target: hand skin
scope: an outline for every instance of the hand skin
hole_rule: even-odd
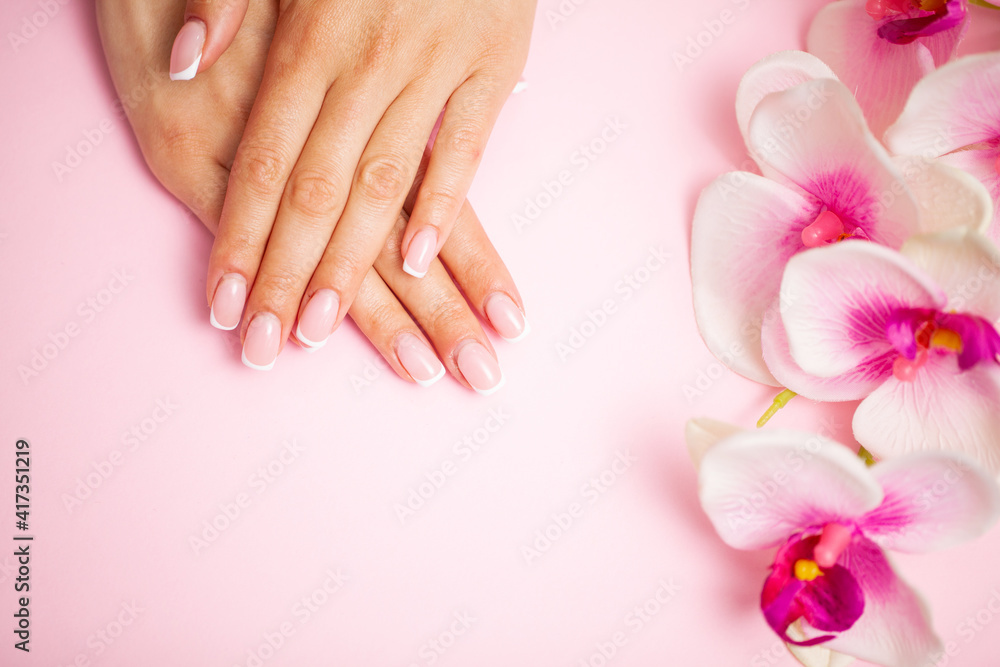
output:
[[[217,231],[233,160],[261,79],[277,13],[275,3],[254,0],[231,46],[212,68],[192,81],[169,81],[165,65],[172,33],[163,26],[181,26],[184,8],[175,0],[97,0],[98,23],[112,78],[148,165],[162,184],[197,215],[212,233]],[[396,354],[401,335],[411,334],[425,344],[429,339],[444,365],[464,386],[472,388],[458,366],[458,351],[478,343],[495,359],[495,353],[476,316],[489,320],[485,307],[486,300],[495,294],[507,295],[523,313],[523,305],[512,280],[471,208],[464,203],[452,234],[423,280],[405,274],[400,265],[400,249],[406,214],[399,215],[372,268],[366,272],[349,314],[394,370],[404,379],[415,380]],[[417,189],[412,190],[405,204],[412,211]]]
[[[206,296],[211,303],[223,278],[244,280],[250,287],[242,324],[243,333],[258,314],[273,314],[281,323],[282,340],[291,333],[315,292],[329,289],[338,296],[339,309],[329,331],[339,324],[391,231],[416,176],[431,131],[440,115],[440,129],[401,242],[404,270],[419,277],[443,247],[457,218],[497,115],[517,81],[526,58],[536,0],[280,0],[274,35],[260,86],[234,161],[206,280]],[[164,22],[160,29],[178,38],[170,61],[172,73],[197,71],[194,81],[213,70],[249,0],[188,0],[183,24]]]

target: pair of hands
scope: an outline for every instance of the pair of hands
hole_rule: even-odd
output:
[[[486,138],[523,65],[535,2],[527,0],[486,0],[473,4],[459,0],[258,0],[188,0],[188,21],[178,0],[98,0],[98,21],[111,73],[145,157],[156,176],[216,234],[206,286],[213,324],[228,329],[241,325],[244,362],[268,369],[291,334],[306,348],[319,348],[348,312],[399,375],[426,385],[450,371],[464,384],[484,393],[497,389],[503,380],[494,352],[475,315],[483,316],[503,338],[515,339],[527,332],[521,300],[510,276],[465,198]],[[173,42],[172,72],[199,49],[193,81],[168,81],[163,67]],[[442,109],[446,107],[432,151],[426,142]],[[188,35],[206,29],[203,45]]]

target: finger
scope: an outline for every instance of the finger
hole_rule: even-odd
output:
[[[206,286],[207,298],[210,304],[222,280],[241,280],[248,286],[253,285],[289,174],[306,141],[329,88],[327,79],[308,61],[296,63],[290,46],[280,47],[296,36],[284,23],[278,23],[274,47],[268,58],[263,80],[233,162],[218,231],[210,256]]]
[[[405,216],[399,216],[396,226],[375,264],[375,268],[384,281],[421,327],[433,343],[446,368],[463,384],[483,395],[492,394],[503,386],[504,378],[492,346],[478,320],[440,261],[436,260],[429,266],[426,277],[422,279],[415,278],[402,271],[399,241],[405,225]]]
[[[362,332],[372,343],[399,376],[425,387],[434,384],[444,376],[445,369],[423,334],[403,307],[374,269],[370,269],[366,276],[352,305],[349,314]]]
[[[489,239],[482,225],[469,203],[464,202],[455,225],[441,252],[440,258],[477,313],[503,338],[509,342],[519,342],[529,334],[530,328],[524,313],[523,301],[507,268]]]
[[[175,80],[190,80],[199,72],[210,68],[232,43],[243,21],[247,11],[249,0],[187,0],[184,25],[178,32],[173,45],[170,62],[170,79]]]
[[[347,312],[360,284],[374,260],[356,246],[349,248],[348,253],[358,260],[350,266],[356,272],[347,279],[317,282],[312,290],[307,288],[328,248],[351,191],[357,164],[381,116],[375,109],[383,102],[387,107],[392,100],[381,100],[341,79],[332,86],[314,127],[288,179],[263,257],[257,269],[246,309],[248,321],[263,311],[275,315],[282,324],[283,336],[287,335],[301,310],[296,336],[301,343],[315,349],[322,347]],[[387,233],[375,224],[353,243],[370,245],[376,255]],[[358,100],[374,100],[379,104],[361,105]],[[335,261],[344,262],[343,254]]]
[[[379,255],[398,216],[415,175],[423,153],[424,141],[434,123],[436,115],[424,101],[424,96],[405,91],[387,109],[359,158],[348,198],[328,244],[307,288],[300,313],[299,339],[322,341],[329,332],[326,327],[332,323],[322,318],[313,319],[311,303],[319,292],[324,299],[332,300],[334,295],[339,299],[341,312],[346,312],[367,272]],[[328,151],[323,144],[311,141],[301,160],[307,173],[314,171]],[[324,324],[322,329],[311,327],[314,321]]]
[[[403,239],[404,265],[411,275],[419,276],[425,271],[446,240],[462,207],[479,164],[489,136],[506,96],[507,90],[497,91],[494,82],[472,78],[457,89],[448,102],[432,150],[424,181],[419,190],[410,221]]]

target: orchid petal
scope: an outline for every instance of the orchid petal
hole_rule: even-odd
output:
[[[777,385],[762,359],[760,332],[767,310],[776,302],[782,271],[789,258],[804,248],[800,232],[813,221],[817,213],[815,206],[790,189],[757,175],[736,171],[718,178],[703,191],[696,209],[692,226],[691,265],[695,316],[701,334],[712,353],[739,374],[760,383]]]
[[[925,452],[901,458],[891,459],[876,464],[871,471],[883,488],[885,497],[881,505],[863,518],[858,524],[864,534],[885,549],[913,553],[921,553],[945,549],[980,536],[994,524],[1000,512],[1000,491],[995,480],[965,457],[943,452]]]
[[[986,231],[992,223],[994,214],[993,197],[982,183],[966,171],[951,166],[940,161],[914,156],[901,156],[892,158],[894,163],[904,178],[918,205],[920,213],[920,233],[928,233],[961,227],[982,231]]]
[[[962,150],[942,156],[937,161],[962,170],[978,180],[985,186],[994,204],[992,218],[986,233],[993,241],[1000,243],[1000,172],[997,165],[1000,160],[1000,147]]]
[[[749,143],[751,151],[762,165],[772,168],[827,207],[848,225],[849,231],[859,228],[864,238],[898,249],[909,235],[918,231],[919,213],[916,202],[885,150],[868,130],[860,108],[848,89],[836,80],[818,79],[766,97],[759,103],[749,122]]]
[[[884,131],[900,115],[911,91],[920,79],[935,68],[935,56],[922,39],[908,44],[892,44],[877,35],[879,24],[866,13],[866,0],[841,0],[826,4],[817,14],[810,27],[807,37],[807,50],[826,62],[850,90],[854,92],[875,135],[881,137]],[[955,37],[949,34],[932,38],[943,42]]]
[[[780,307],[792,357],[805,373],[821,377],[833,377],[846,374],[861,364],[870,364],[891,349],[886,333],[886,325],[899,308],[939,308],[945,305],[945,295],[932,281],[901,255],[887,248],[869,243],[852,241],[802,252],[789,262],[782,282]]]
[[[836,79],[835,73],[821,60],[810,54],[800,51],[783,51],[765,57],[753,65],[742,78],[736,94],[736,112],[738,125],[745,140],[749,137],[748,130],[750,118],[760,101],[770,93],[783,91],[802,83],[817,79]]]
[[[737,426],[707,418],[698,418],[687,421],[685,428],[685,437],[689,455],[696,470],[700,470],[700,465],[705,453],[720,441],[745,429]]]
[[[734,435],[719,443],[704,455],[699,476],[700,497],[703,508],[724,542],[737,549],[758,550],[781,544],[791,535],[804,529],[838,521],[847,523],[866,514],[879,505],[883,496],[881,489],[861,460],[845,446],[814,434],[777,431],[748,431]]]
[[[925,607],[915,592],[897,576],[882,550],[875,544],[862,536],[854,540],[844,553],[840,562],[852,573],[861,586],[865,597],[865,611],[855,624],[825,644],[826,648],[886,667],[928,667],[942,648],[940,640],[934,633]]]
[[[821,378],[807,373],[801,369],[790,354],[786,330],[780,317],[766,319],[762,333],[763,355],[769,369],[781,385],[809,399],[820,401],[841,401],[858,400],[867,396],[884,382],[892,373],[892,367],[896,354],[893,350],[887,349],[860,362],[846,373],[837,376]]]
[[[897,122],[885,135],[886,144],[894,153],[935,157],[977,144],[994,142],[1000,134],[1000,52],[965,57],[945,65],[925,78],[914,88],[911,96]]]
[[[786,644],[786,647],[795,659],[804,667],[848,667],[857,661],[854,657],[832,651],[825,646],[819,645],[806,647],[793,644]],[[808,638],[801,631],[801,622],[797,622],[788,627],[788,634],[794,641],[804,641]]]
[[[932,235],[916,236],[907,241],[901,252],[931,277],[947,294],[949,310],[977,315],[993,322],[1000,322],[1000,249],[980,234],[964,230],[953,230]]]
[[[932,354],[913,380],[907,383],[891,377],[859,405],[853,420],[855,438],[867,449],[879,458],[888,458],[919,451],[954,451],[962,453],[993,474],[1000,474],[1000,368],[995,364],[981,364],[961,372],[955,356]]]

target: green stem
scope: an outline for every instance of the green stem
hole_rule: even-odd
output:
[[[757,428],[761,428],[781,409],[787,405],[789,401],[798,394],[786,388],[776,396],[772,404],[764,414],[757,422]]]

